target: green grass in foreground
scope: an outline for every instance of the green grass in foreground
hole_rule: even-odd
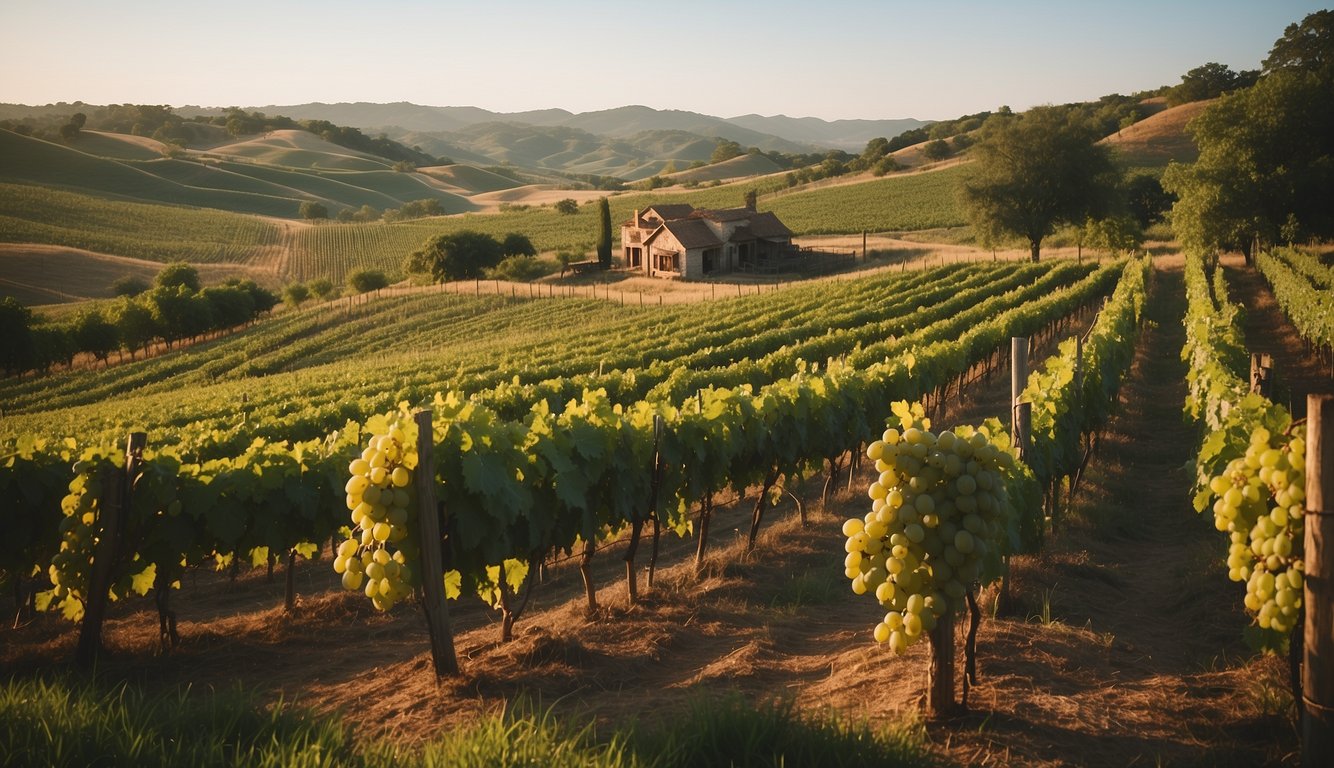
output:
[[[753,707],[738,698],[698,699],[687,714],[658,725],[617,730],[606,739],[590,725],[579,728],[560,721],[550,712],[519,706],[413,748],[380,738],[362,738],[352,727],[286,704],[266,709],[253,696],[193,691],[151,696],[125,684],[101,691],[87,684],[58,680],[12,680],[0,689],[0,752],[11,766],[133,765],[138,766],[448,766],[493,768],[509,766],[663,768],[679,766],[902,766],[931,764],[921,729],[908,724],[880,731],[832,718],[800,716],[790,704],[776,703]]]

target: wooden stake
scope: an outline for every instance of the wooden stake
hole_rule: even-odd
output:
[[[1272,369],[1273,365],[1272,356],[1267,353],[1252,353],[1250,360],[1250,391],[1268,398],[1272,397]]]
[[[1304,660],[1302,678],[1302,766],[1334,765],[1334,548],[1334,499],[1334,395],[1309,395],[1307,407],[1306,502],[1304,556],[1306,574],[1304,593],[1305,618],[1304,631]]]
[[[120,558],[120,536],[128,511],[133,483],[139,472],[147,436],[144,432],[130,433],[127,441],[125,467],[121,472],[107,465],[102,474],[103,495],[100,500],[99,521],[100,534],[95,548],[89,583],[89,589],[76,652],[76,662],[82,668],[91,669],[102,649],[101,633],[115,567]]]
[[[432,412],[428,409],[419,409],[413,415],[418,428],[417,450],[418,464],[414,477],[414,484],[417,495],[422,569],[423,603],[431,645],[434,669],[437,679],[447,676],[457,676],[459,672],[444,590],[441,548],[441,514],[436,502],[434,475]]]

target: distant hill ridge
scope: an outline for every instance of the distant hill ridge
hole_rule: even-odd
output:
[[[715,138],[726,138],[744,145],[787,152],[806,152],[816,149],[862,150],[867,142],[876,137],[892,138],[902,132],[927,125],[932,122],[910,118],[883,120],[848,119],[829,121],[812,117],[764,116],[753,114],[724,118],[680,110],[662,110],[640,105],[629,105],[610,109],[578,113],[557,109],[504,113],[468,106],[427,106],[404,102],[383,104],[364,102],[327,104],[320,102],[294,105],[271,105],[247,108],[269,114],[280,114],[297,119],[320,119],[369,131],[393,128],[420,133],[459,132],[481,123],[515,123],[544,127],[568,127],[607,137],[626,138],[647,130],[678,130]],[[222,114],[222,109],[184,106],[175,111],[185,116]]]

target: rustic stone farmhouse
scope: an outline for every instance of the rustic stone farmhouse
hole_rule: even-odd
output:
[[[688,204],[664,204],[637,211],[632,219],[623,223],[621,235],[624,263],[628,269],[640,271],[646,276],[690,280],[703,279],[719,273],[756,270],[792,251],[792,233],[772,212],[759,212],[746,208],[715,210],[696,209]]]

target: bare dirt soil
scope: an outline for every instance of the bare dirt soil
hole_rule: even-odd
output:
[[[752,499],[719,498],[706,567],[697,578],[691,560],[694,542],[667,535],[653,587],[646,587],[647,552],[639,554],[641,605],[627,605],[622,542],[608,543],[594,560],[599,608],[588,616],[574,561],[552,564],[509,644],[499,644],[498,616],[473,601],[452,607],[462,676],[435,683],[424,621],[413,604],[377,615],[362,595],[338,592],[329,559],[298,563],[294,574],[300,599],[291,614],[282,611],[282,566],[271,583],[260,568],[237,577],[195,569],[171,598],[180,616],[181,646],[160,654],[156,615],[146,599],[114,603],[100,675],[169,688],[189,683],[197,691],[243,686],[263,696],[354,716],[366,731],[423,740],[522,696],[570,717],[610,724],[653,721],[698,697],[737,692],[752,699],[789,698],[809,712],[837,711],[855,720],[895,724],[917,719],[925,693],[927,656],[924,642],[899,659],[869,638],[881,611],[873,600],[852,595],[842,574],[844,518],[865,513],[867,474],[821,510],[815,481],[804,490],[810,526],[803,527],[790,499],[768,513],[755,554],[743,553]],[[1224,540],[1190,508],[1188,460],[1199,436],[1181,420],[1185,370],[1179,359],[1184,305],[1180,258],[1160,258],[1144,334],[1121,404],[1072,511],[1061,521],[1044,555],[1014,559],[1013,610],[993,618],[991,595],[984,596],[977,686],[972,689],[968,715],[927,726],[932,745],[946,764],[1067,766],[1294,764],[1296,747],[1283,661],[1253,654],[1242,643],[1242,588],[1224,577]],[[67,666],[76,642],[75,631],[55,617],[43,616],[0,628],[0,675],[20,675]],[[1007,411],[1008,375],[995,375],[968,390],[968,399]],[[967,412],[974,420],[990,409],[983,405]]]

